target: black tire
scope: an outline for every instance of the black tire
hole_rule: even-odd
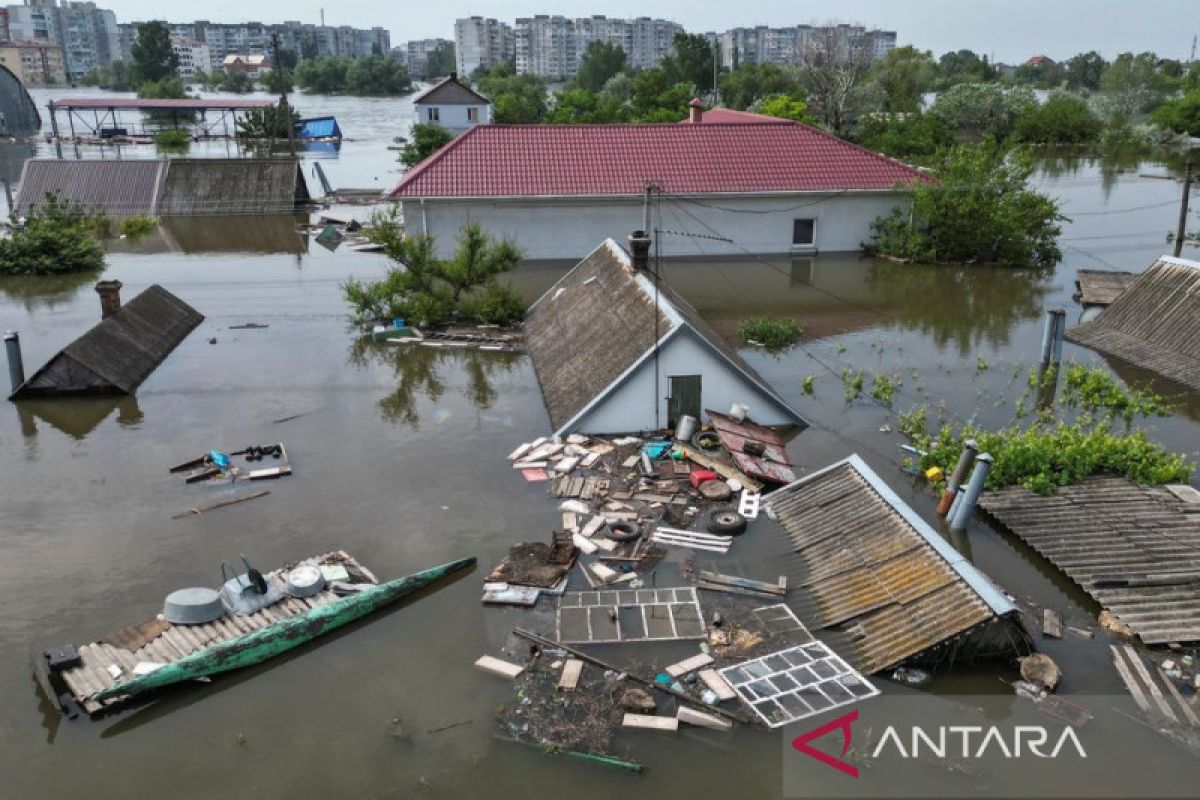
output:
[[[721,444],[719,436],[714,431],[699,431],[692,438],[692,443],[702,451],[711,452],[720,448]]]
[[[717,507],[708,510],[704,516],[704,525],[709,532],[717,535],[738,536],[746,530],[748,520],[732,508]]]
[[[629,542],[638,539],[641,535],[641,530],[635,523],[627,521],[617,521],[609,523],[608,528],[608,537],[614,541],[619,542]]]

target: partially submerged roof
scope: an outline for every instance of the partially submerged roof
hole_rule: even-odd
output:
[[[290,159],[153,159],[83,160],[29,159],[23,169],[20,187],[15,203],[18,216],[25,216],[33,208],[43,203],[48,194],[118,217],[136,215],[219,215],[289,213],[299,204],[309,200],[307,185],[298,162]]]
[[[979,507],[1056,566],[1130,628],[1147,644],[1200,641],[1200,494],[1190,486],[1144,486],[1124,477],[1094,476],[1079,484],[1060,487],[1051,495],[1039,495],[1019,486],[982,494]]]
[[[12,393],[10,399],[76,394],[131,394],[171,352],[204,318],[197,311],[161,286],[152,285],[57,354]]]
[[[490,104],[490,100],[477,92],[468,85],[459,81],[456,74],[451,73],[414,98],[413,104],[464,105]]]
[[[341,138],[342,134],[340,127],[335,117],[324,117],[304,119],[297,123],[297,137],[302,140],[308,139]]]
[[[1094,320],[1069,329],[1064,336],[1071,341],[1152,371],[1187,387],[1200,391],[1200,262],[1164,255],[1139,276]]]
[[[0,135],[18,137],[33,136],[40,130],[41,120],[37,107],[26,88],[12,71],[6,67],[0,65]]]
[[[121,97],[84,97],[80,98],[59,98],[48,103],[53,110],[62,109],[119,109],[201,111],[209,109],[218,110],[245,110],[276,105],[276,101],[272,100],[246,98],[242,99],[213,98],[148,99]]]
[[[1079,269],[1076,273],[1077,298],[1082,306],[1105,306],[1111,304],[1138,276],[1133,272],[1121,271]]]
[[[856,454],[774,492],[763,499],[770,513],[782,526],[801,561],[802,573],[792,600],[800,617],[816,627],[844,629],[850,651],[843,653],[866,674],[889,668],[1005,616],[1017,614],[1017,609],[992,582],[906,505]]]
[[[807,426],[807,422],[778,395],[754,369],[700,317],[698,312],[661,279],[655,282],[651,274],[634,269],[627,251],[610,238],[605,241],[554,285],[530,307],[524,325],[525,337],[553,428],[563,430],[610,394],[644,361],[653,356],[656,342],[663,346],[673,336],[690,331],[795,419],[796,424]]]
[[[728,194],[865,191],[890,191],[899,185],[928,180],[919,170],[803,124],[780,122],[638,125],[479,125],[465,133],[407,172],[391,195],[400,198],[615,196],[641,196],[649,182],[668,194]]]

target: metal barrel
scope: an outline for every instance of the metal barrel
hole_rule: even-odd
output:
[[[982,492],[994,459],[989,454],[985,453],[978,456],[975,461],[975,466],[966,488],[960,493],[961,499],[956,501],[957,508],[953,509],[949,527],[954,530],[965,530],[975,507]]]
[[[9,330],[4,333],[5,346],[11,391],[15,392],[24,382],[24,370],[20,344],[19,335],[16,331]]]

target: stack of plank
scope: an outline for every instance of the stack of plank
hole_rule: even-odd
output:
[[[787,576],[780,576],[777,583],[770,583],[708,571],[700,571],[698,588],[714,591],[744,595],[766,599],[782,599],[787,594]]]

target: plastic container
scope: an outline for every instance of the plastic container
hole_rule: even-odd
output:
[[[203,587],[196,587],[177,590],[168,595],[164,603],[163,613],[164,619],[174,624],[205,624],[216,620],[225,615],[225,609],[218,592],[212,589]]]

